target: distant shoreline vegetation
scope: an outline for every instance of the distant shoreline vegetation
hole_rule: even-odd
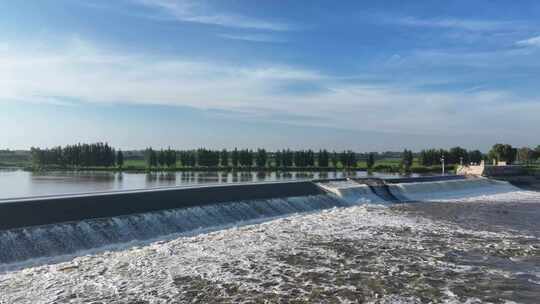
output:
[[[313,150],[296,150],[284,149],[273,151],[262,149],[253,149],[214,150],[202,148],[193,150],[174,150],[170,148],[157,150],[150,148],[144,150],[124,151],[114,148],[107,143],[92,143],[50,148],[33,148],[29,151],[14,151],[6,150],[0,151],[0,167],[17,167],[38,171],[42,170],[127,171],[141,172],[154,171],[342,171],[362,170],[378,172],[399,173],[430,173],[441,172],[443,157],[447,172],[454,170],[456,165],[461,164],[479,163],[483,160],[488,161],[505,161],[512,164],[517,158],[522,162],[530,163],[536,161],[540,156],[540,146],[535,149],[526,147],[517,149],[509,145],[495,144],[487,155],[477,150],[469,151],[460,147],[455,147],[448,150],[440,149],[428,149],[415,153],[409,150],[401,152],[367,153],[359,153],[348,150],[343,151]]]

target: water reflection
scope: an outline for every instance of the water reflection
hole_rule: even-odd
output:
[[[284,180],[288,180],[293,178],[293,176],[291,172],[283,172],[282,176],[281,174],[281,179]]]
[[[240,172],[233,171],[209,172],[195,172],[191,171],[179,172],[158,172],[146,173],[87,171],[61,171],[39,172],[29,172],[18,170],[0,170],[0,198],[20,197],[41,195],[75,193],[129,189],[137,189],[164,186],[203,184],[217,184],[245,182],[255,182],[334,178],[371,176],[376,177],[395,177],[396,175],[389,174],[369,173],[361,171],[343,172]]]
[[[267,173],[263,171],[259,172],[257,172],[256,175],[257,181],[265,181],[267,177]]]
[[[240,182],[251,182],[253,179],[252,173],[250,172],[241,172],[240,175]]]
[[[220,173],[220,183],[227,183],[228,181],[228,173],[224,172],[225,173]]]

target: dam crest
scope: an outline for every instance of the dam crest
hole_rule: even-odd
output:
[[[249,184],[182,188],[169,188],[148,190],[29,198],[0,201],[0,256],[0,265],[46,257],[71,254],[90,249],[101,248],[117,244],[148,240],[172,234],[192,233],[206,229],[224,227],[300,213],[364,204],[390,205],[400,203],[431,201],[443,201],[447,199],[459,199],[473,196],[515,191],[520,190],[509,183],[482,178],[467,179],[456,175],[443,177],[398,179],[354,179],[320,180],[301,182]]]

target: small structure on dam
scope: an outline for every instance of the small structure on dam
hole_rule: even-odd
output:
[[[540,191],[540,176],[531,173],[526,167],[519,165],[508,165],[505,163],[500,163],[492,165],[486,165],[483,160],[480,165],[471,165],[459,166],[455,172],[459,175],[465,176],[486,177],[509,182],[516,186],[529,190],[533,190]]]
[[[508,165],[505,163],[501,163],[494,165],[486,165],[484,160],[478,165],[467,165],[459,166],[456,171],[457,175],[474,176],[480,176],[497,178],[497,177],[520,176],[527,175],[527,171],[523,166],[517,165]]]

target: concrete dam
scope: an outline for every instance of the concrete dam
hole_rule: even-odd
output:
[[[243,184],[174,188],[161,188],[144,190],[53,196],[0,200],[0,266],[37,258],[74,254],[81,251],[136,241],[150,240],[165,235],[200,232],[279,217],[291,214],[364,204],[390,204],[465,198],[476,195],[502,193],[518,189],[508,183],[482,178],[466,178],[459,176],[430,177],[393,179],[349,179]]]

